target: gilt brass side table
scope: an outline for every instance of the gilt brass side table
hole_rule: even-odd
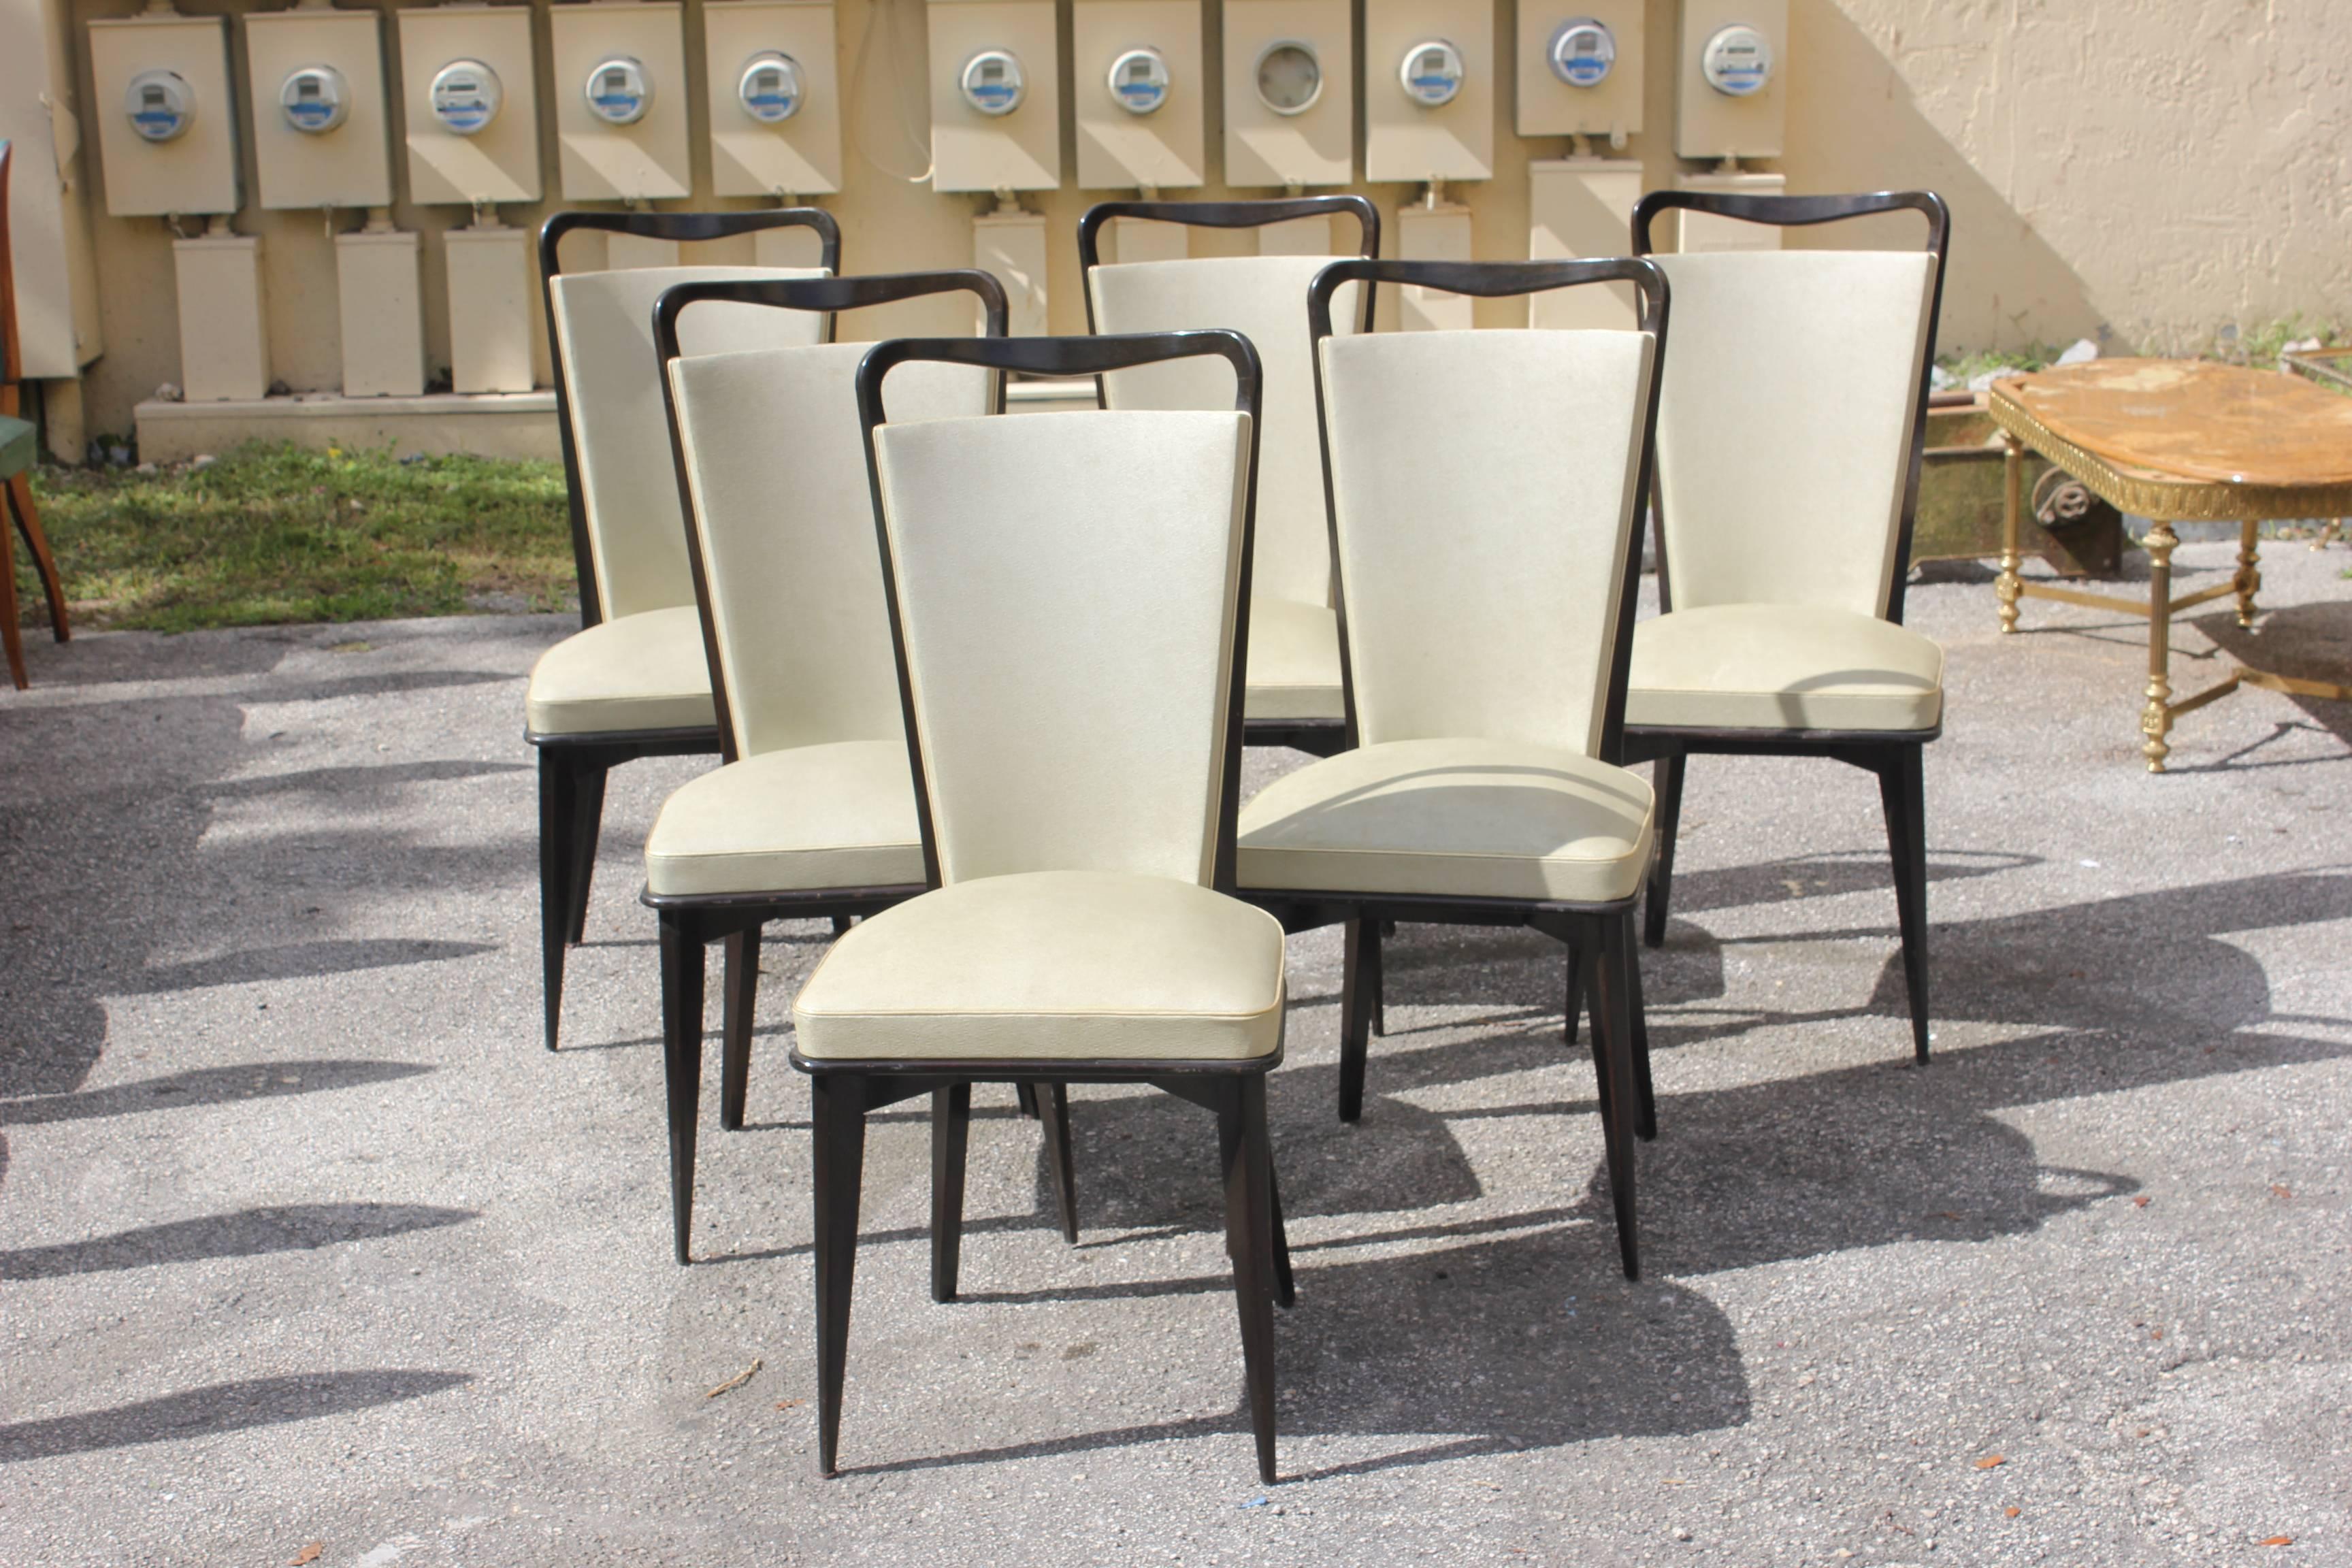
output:
[[[2163,773],[2173,720],[2242,686],[2351,701],[2352,688],[2241,668],[2205,689],[2175,700],[2169,678],[2170,622],[2185,609],[2235,594],[2240,626],[2252,626],[2260,584],[2257,528],[2267,520],[2339,517],[2352,512],[2352,401],[2293,376],[2203,362],[2124,359],[2097,361],[1999,380],[1991,386],[1988,412],[2004,434],[2006,473],[2003,553],[1996,586],[2001,631],[2015,631],[2021,597],[2045,598],[2146,616],[2150,625],[2148,672],[2140,724],[2149,772]],[[2030,447],[2120,510],[2149,518],[2150,595],[2147,602],[2021,579],[2019,574],[2023,452]],[[2176,521],[2237,521],[2242,528],[2237,569],[2229,582],[2175,598],[2170,591]]]

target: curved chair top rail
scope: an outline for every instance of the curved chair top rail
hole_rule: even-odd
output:
[[[551,216],[542,225],[540,237],[540,258],[544,278],[562,272],[558,253],[562,237],[576,231],[593,231],[672,242],[698,242],[778,229],[800,227],[814,229],[820,239],[820,265],[829,272],[839,272],[841,241],[838,222],[829,211],[805,206],[724,212],[610,212],[565,210]]]
[[[1839,195],[1777,195],[1661,190],[1647,193],[1637,202],[1632,222],[1632,247],[1638,256],[1651,254],[1653,220],[1667,210],[1686,210],[1781,227],[1806,226],[1898,211],[1916,211],[1926,219],[1927,231],[1923,249],[1936,258],[1922,362],[1922,383],[1916,399],[1885,618],[1901,625],[1924,462],[1926,428],[1950,236],[1950,211],[1940,194],[1926,190]],[[1666,568],[1664,508],[1654,510],[1661,610],[1671,609],[1671,585]]]
[[[1077,229],[1082,272],[1098,265],[1099,232],[1111,219],[1125,217],[1214,228],[1250,228],[1306,217],[1343,214],[1355,217],[1359,224],[1361,255],[1369,258],[1378,254],[1381,222],[1377,207],[1365,196],[1345,193],[1309,196],[1222,201],[1118,200],[1096,204],[1083,214]]]
[[[1237,605],[1248,604],[1255,509],[1262,372],[1258,353],[1244,334],[1227,329],[1196,329],[1170,332],[1100,336],[887,340],[869,351],[857,370],[856,391],[894,648],[897,653],[904,724],[913,774],[927,887],[940,887],[939,857],[920,741],[883,501],[874,430],[887,420],[883,393],[887,374],[899,364],[918,361],[964,364],[1044,376],[1092,375],[1188,357],[1220,356],[1233,365],[1236,379],[1235,410],[1250,417]],[[1212,885],[1217,891],[1233,894],[1237,886],[1235,863],[1249,616],[1236,614]]]
[[[688,309],[701,302],[721,302],[825,312],[830,316],[845,310],[943,293],[969,291],[982,300],[984,334],[1001,340],[1008,328],[1008,301],[1001,283],[992,275],[974,268],[862,277],[714,280],[673,285],[656,299],[653,332],[659,361],[665,368],[661,386],[678,489],[681,517],[686,520],[688,550],[721,744],[722,763],[738,761],[736,737],[699,528],[695,523],[694,503],[676,395],[667,366],[680,355],[679,321]],[[1003,377],[997,376],[992,390],[992,412],[1003,412]]]
[[[1634,492],[1637,509],[1651,496],[1654,483],[1656,431],[1663,383],[1670,299],[1666,275],[1657,264],[1641,257],[1589,259],[1468,262],[1362,259],[1337,261],[1318,273],[1309,289],[1310,336],[1327,515],[1336,587],[1334,597],[1342,678],[1345,749],[1360,744],[1349,640],[1344,576],[1336,568],[1341,558],[1320,344],[1332,334],[1329,302],[1339,288],[1352,281],[1422,286],[1479,298],[1512,297],[1582,285],[1630,281],[1639,296],[1639,329],[1654,336]],[[1623,763],[1623,728],[1640,578],[1641,531],[1638,514],[1627,535],[1614,643],[1612,650],[1598,760],[1618,766]]]

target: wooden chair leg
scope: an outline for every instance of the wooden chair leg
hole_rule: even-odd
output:
[[[610,765],[598,763],[577,769],[572,847],[572,905],[567,917],[566,940],[575,946],[583,940],[593,873],[599,846],[602,813]]]
[[[852,917],[845,915],[836,915],[831,918],[832,934],[837,938],[845,934],[851,929],[854,922]]]
[[[1372,972],[1377,973],[1377,933],[1370,920],[1360,917],[1346,922],[1341,1000],[1339,1079],[1339,1118],[1346,1123],[1360,1120],[1364,1095],[1369,1040],[1368,1034],[1370,1008],[1367,1001],[1367,961],[1364,955],[1369,943],[1373,956],[1368,961]]]
[[[722,1070],[720,1124],[724,1131],[739,1131],[744,1126],[760,958],[761,929],[755,926],[725,937],[722,989]]]
[[[576,776],[565,752],[561,747],[542,746],[538,749],[540,799],[540,862],[542,942],[544,1044],[551,1052],[557,1048],[567,942],[572,912],[571,880],[574,858],[572,843],[576,822]]]
[[[1622,916],[1603,921],[1602,952],[1595,969],[1597,1058],[1606,1052],[1611,1091],[1606,1097],[1603,1117],[1608,1168],[1623,1271],[1628,1280],[1639,1279],[1639,1256],[1635,1194],[1635,1150],[1630,1088],[1633,1079],[1631,1020],[1626,970],[1634,939],[1633,916],[1630,910]]]
[[[933,1301],[942,1303],[953,1300],[957,1293],[971,1112],[971,1084],[959,1083],[933,1090],[931,1098],[932,1197],[930,1289]]]
[[[1017,1109],[1020,1115],[1028,1120],[1038,1120],[1040,1113],[1035,1083],[1024,1080],[1014,1084]]]
[[[1639,950],[1629,943],[1624,963],[1631,1026],[1631,1048],[1634,1101],[1634,1134],[1643,1141],[1654,1141],[1657,1135],[1655,1106],[1639,954]]]
[[[17,525],[31,553],[50,616],[54,641],[62,644],[70,640],[67,605],[58,570],[40,523],[33,498],[29,473],[21,473],[9,479],[8,489]]]
[[[28,688],[28,677],[24,659],[19,613],[16,595],[16,566],[14,540],[8,536],[5,524],[0,524],[0,647],[4,647],[13,683],[20,691]],[[6,494],[14,496],[14,480],[6,488]]]
[[[700,932],[666,910],[659,919],[663,1025],[675,1249],[677,1263],[688,1264],[703,1037],[706,951]]]
[[[855,1263],[866,1127],[866,1079],[855,1074],[818,1074],[812,1079],[814,1155],[814,1264],[819,1373],[819,1458],[822,1474],[835,1474]]]
[[[1566,1001],[1564,1010],[1564,1037],[1567,1044],[1575,1045],[1579,1038],[1580,1016],[1583,1010],[1586,992],[1584,952],[1578,942],[1566,942]]]
[[[1929,1059],[1928,947],[1924,812],[1924,745],[1900,745],[1877,766],[1898,910],[1903,961],[1913,1030],[1916,1062],[1925,1065]]]
[[[1264,1075],[1254,1074],[1235,1079],[1219,1099],[1219,1115],[1229,1250],[1234,1268],[1235,1292],[1244,1347],[1245,1384],[1262,1481],[1271,1485],[1276,1479],[1273,1322],[1273,1187],[1270,1147],[1265,1126]]]
[[[1065,1241],[1075,1246],[1079,1237],[1066,1086],[1057,1080],[1043,1087],[1036,1096],[1049,1178],[1054,1188],[1061,1229]]]
[[[1383,949],[1386,940],[1394,934],[1394,921],[1369,921],[1365,923],[1366,939],[1362,958],[1365,968],[1365,986],[1369,1009],[1369,1032],[1371,1037],[1385,1037]]]
[[[1687,757],[1683,750],[1670,745],[1657,756],[1655,773],[1657,815],[1655,856],[1648,877],[1644,904],[1643,941],[1654,949],[1664,944],[1667,925],[1673,870]]]
[[[1277,1180],[1269,1157],[1268,1170],[1273,1248],[1274,1298],[1276,1304],[1286,1310],[1296,1305],[1296,1288]]]

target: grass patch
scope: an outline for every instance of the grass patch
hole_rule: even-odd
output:
[[[168,631],[270,624],[360,620],[568,607],[577,603],[562,470],[554,463],[453,456],[398,459],[389,452],[306,451],[285,444],[253,444],[205,463],[142,469],[38,468],[33,478],[37,499],[78,626]],[[19,621],[47,625],[29,563],[19,554]]]

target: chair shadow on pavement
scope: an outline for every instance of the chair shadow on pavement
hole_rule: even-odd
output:
[[[178,1440],[352,1412],[436,1394],[472,1382],[469,1373],[397,1369],[369,1369],[269,1377],[220,1384],[106,1409],[0,1426],[0,1464],[63,1457],[155,1442]]]

